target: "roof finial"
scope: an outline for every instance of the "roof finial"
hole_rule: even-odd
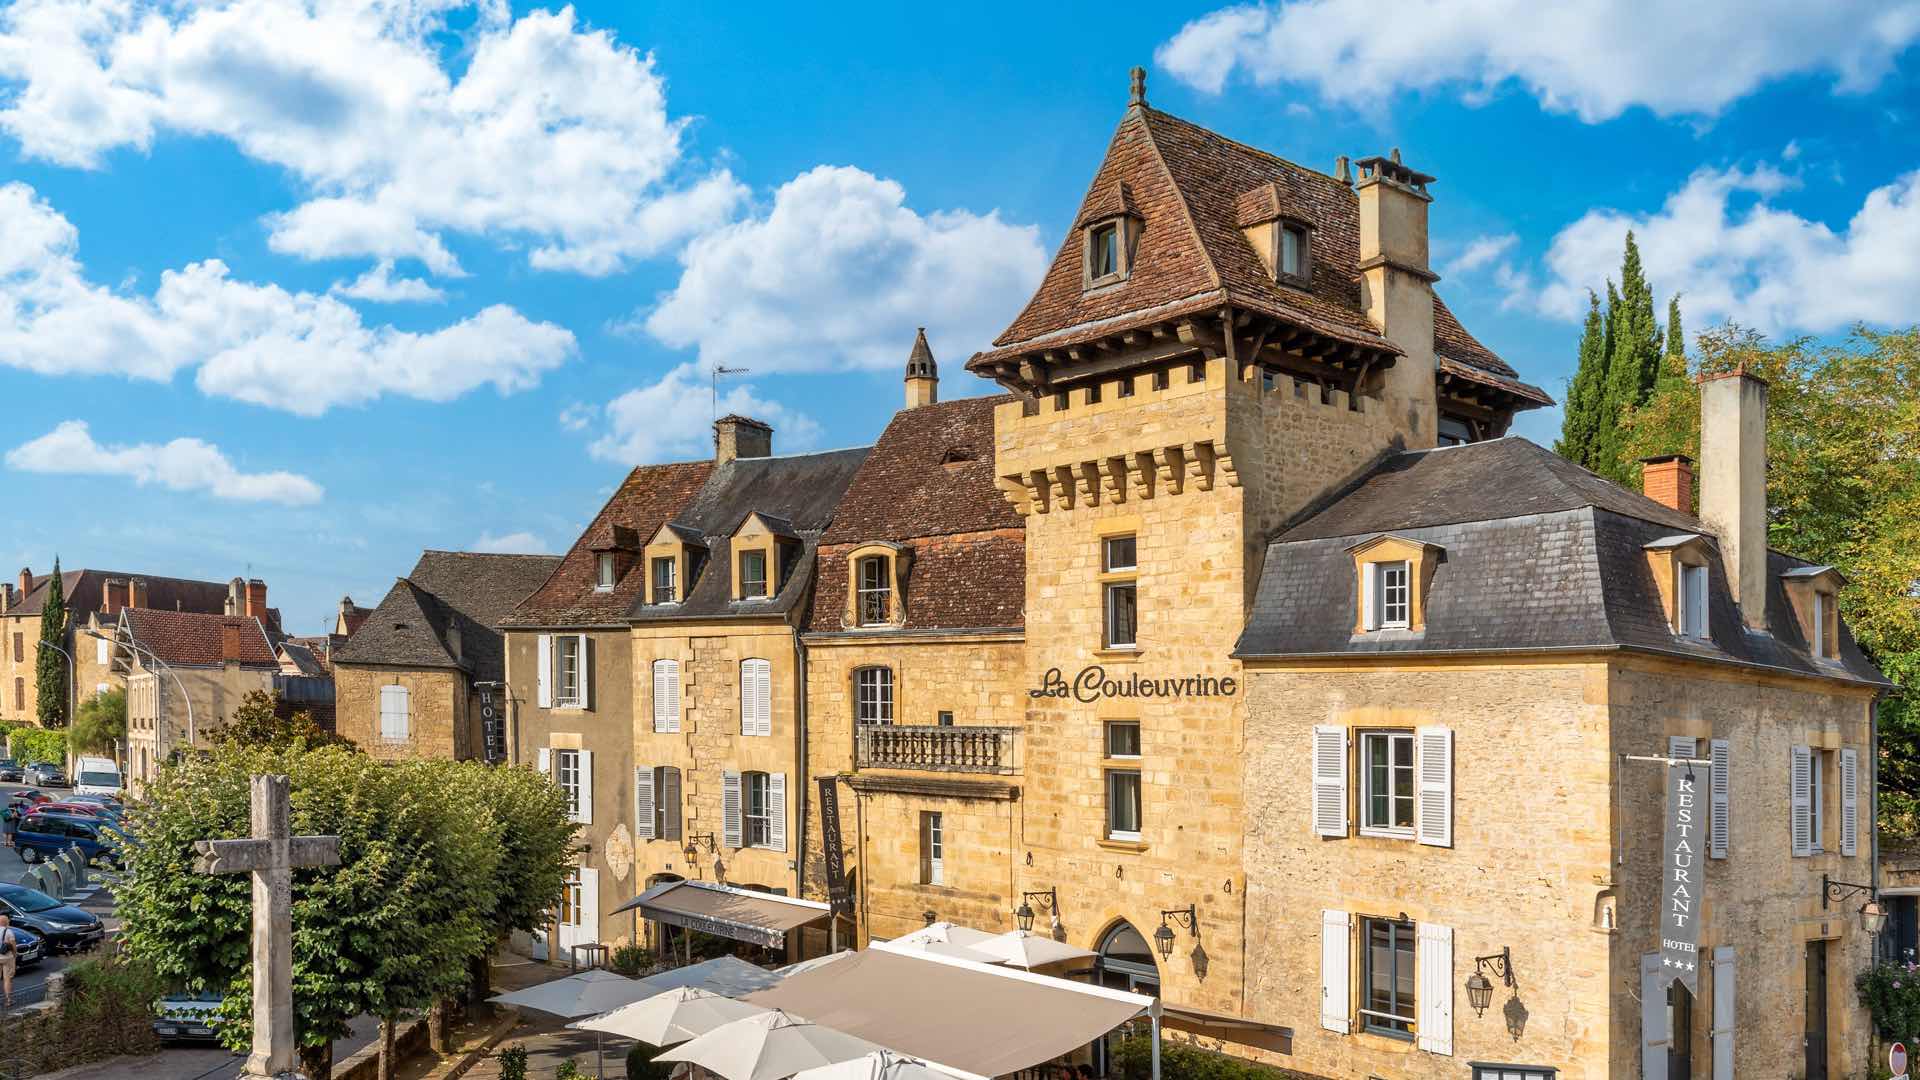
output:
[[[1147,104],[1145,87],[1146,81],[1146,71],[1143,67],[1135,66],[1131,70],[1130,106],[1139,106],[1143,107]]]
[[[1394,147],[1391,152],[1391,161],[1397,165],[1403,164],[1400,148]]]

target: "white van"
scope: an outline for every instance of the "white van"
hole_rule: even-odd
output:
[[[73,790],[74,794],[119,796],[123,794],[123,780],[117,763],[111,758],[88,756],[81,756],[76,759],[73,780]]]

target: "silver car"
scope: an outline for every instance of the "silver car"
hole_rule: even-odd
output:
[[[218,1012],[225,995],[217,991],[202,990],[198,991],[178,991],[167,995],[154,1004],[152,1028],[156,1035],[164,1040],[214,1041],[219,1020]]]

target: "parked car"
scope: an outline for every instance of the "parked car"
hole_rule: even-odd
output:
[[[163,1040],[214,1041],[217,1037],[214,1030],[218,1022],[217,1014],[224,997],[220,992],[211,990],[183,991],[172,992],[153,1004],[152,1030]]]
[[[69,781],[62,766],[58,764],[42,762],[30,764],[25,769],[25,782],[41,787],[69,787]]]
[[[123,788],[122,776],[117,763],[111,758],[91,756],[80,756],[75,763],[75,789],[77,793],[105,795],[118,794]]]
[[[44,957],[46,950],[44,938],[40,935],[23,927],[17,925],[12,927],[16,938],[16,965],[19,970],[39,964]]]
[[[15,844],[23,861],[30,864],[54,857],[67,848],[77,846],[89,864],[100,862],[116,867],[122,865],[118,837],[112,832],[102,833],[108,826],[98,819],[63,813],[30,813],[20,821],[15,834]]]
[[[39,803],[28,810],[29,815],[45,813],[63,813],[88,817],[103,817],[110,816],[106,808],[98,804],[75,800],[55,800]]]
[[[58,952],[78,951],[98,943],[104,937],[104,926],[98,917],[77,907],[66,904],[38,890],[15,884],[0,884],[0,911],[9,915],[14,927],[23,926],[44,938],[49,948]]]
[[[23,789],[12,794],[9,800],[9,806],[22,812],[29,810],[34,806],[45,802],[52,801],[53,797],[48,793],[32,789]]]
[[[20,763],[10,757],[0,757],[0,782],[24,782],[24,770]]]

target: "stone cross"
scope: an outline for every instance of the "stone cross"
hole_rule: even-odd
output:
[[[251,778],[251,839],[196,841],[196,871],[207,874],[252,873],[252,948],[253,1048],[242,1075],[249,1080],[298,1075],[291,984],[291,872],[294,867],[338,865],[340,861],[338,836],[289,836],[289,777],[282,775],[256,775]]]

